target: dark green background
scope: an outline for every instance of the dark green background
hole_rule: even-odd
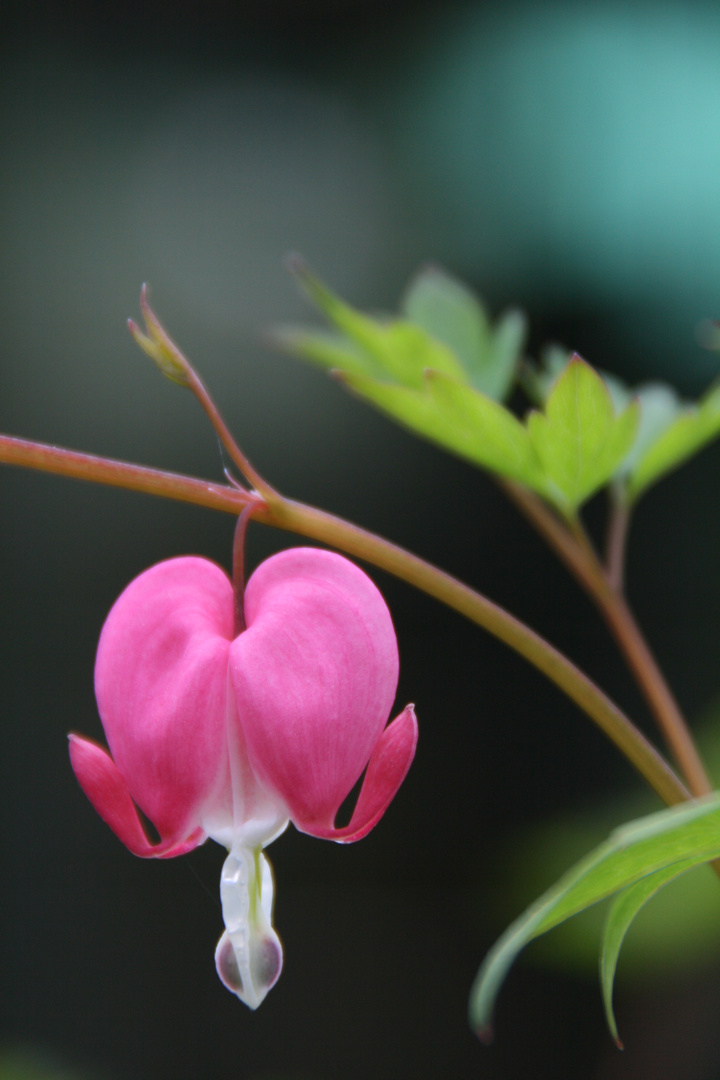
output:
[[[694,344],[696,324],[720,313],[720,16],[711,4],[349,2],[55,4],[6,2],[2,14],[0,197],[0,431],[217,479],[222,466],[214,437],[193,400],[159,377],[125,332],[145,279],[161,317],[203,374],[247,454],[280,490],[346,516],[437,562],[522,616],[586,667],[632,713],[646,722],[643,706],[590,606],[485,476],[402,433],[320,375],[262,347],[265,327],[311,317],[281,263],[287,250],[300,250],[318,273],[359,307],[391,309],[418,263],[437,260],[473,284],[494,307],[520,303],[531,315],[533,349],[554,338],[633,380],[661,373],[690,395],[715,376],[717,359]],[[286,971],[258,1013],[252,1016],[217,982],[211,957],[221,928],[218,888],[222,851],[212,844],[179,861],[140,862],[125,851],[90,808],[69,770],[64,737],[70,728],[101,738],[92,689],[93,651],[107,610],[129,579],[155,561],[190,551],[229,564],[233,521],[207,511],[3,468],[0,472],[1,971],[0,1044],[87,1077],[150,1080],[230,1076],[245,1080],[574,1077],[712,1079],[719,1059],[717,967],[632,987],[619,982],[618,1017],[628,1049],[621,1057],[606,1036],[596,984],[521,964],[500,997],[496,1045],[483,1049],[465,1026],[466,993],[482,954],[517,909],[504,906],[493,862],[525,823],[640,784],[584,717],[509,652],[430,600],[376,573],[394,615],[403,659],[397,706],[416,701],[421,731],[417,760],[386,818],[365,842],[345,849],[288,832],[269,850],[277,881],[276,924],[286,946]],[[718,690],[718,451],[714,447],[650,494],[639,509],[629,555],[631,597],[684,707],[694,717]],[[248,542],[251,565],[296,538],[255,527]],[[591,527],[601,527],[602,501],[590,508]]]

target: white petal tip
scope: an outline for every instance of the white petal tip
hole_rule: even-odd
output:
[[[257,1009],[279,978],[282,969],[283,957],[281,944],[274,931],[262,936],[252,936],[248,943],[246,939],[236,946],[226,930],[221,937],[215,953],[216,970],[220,979],[226,987],[251,1009]]]

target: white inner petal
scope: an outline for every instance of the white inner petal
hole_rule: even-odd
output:
[[[271,923],[274,891],[274,885],[271,866],[258,846],[254,849],[237,846],[230,852],[223,866],[220,888],[225,930],[217,946],[215,957],[218,974],[223,984],[252,1009],[257,1008],[280,975],[283,957],[281,943]]]

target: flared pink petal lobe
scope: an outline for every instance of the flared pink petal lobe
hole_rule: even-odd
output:
[[[323,839],[330,839],[344,843],[354,842],[361,839],[371,831],[381,818],[403,782],[414,757],[418,734],[417,722],[413,705],[408,705],[403,711],[384,731],[370,760],[353,815],[347,827],[323,829],[293,818],[296,827],[301,831]]]
[[[233,597],[231,584],[222,570],[207,560],[190,557],[165,561],[144,572],[127,587],[110,612],[100,637],[95,670],[95,687],[100,714],[114,763],[133,800],[163,836],[186,836],[199,826],[204,812],[215,802],[230,801],[226,727],[228,649],[233,631]]]
[[[303,821],[306,831],[332,829],[335,814],[366,766],[383,731],[395,696],[398,673],[397,643],[389,612],[377,588],[359,568],[337,554],[317,549],[294,548],[268,559],[253,573],[244,595],[247,630],[234,641],[230,651],[230,670],[250,762],[261,782],[282,800],[292,821]]]
[[[205,836],[201,829],[195,829],[191,835],[180,840],[174,837],[163,838],[159,844],[153,844],[148,838],[139,818],[126,784],[109,755],[96,743],[72,734],[69,737],[69,749],[72,767],[81,787],[99,815],[131,852],[141,857],[153,857],[168,858],[186,853],[204,842]]]

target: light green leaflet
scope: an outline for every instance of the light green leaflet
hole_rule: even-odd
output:
[[[640,421],[636,437],[629,452],[615,471],[613,479],[628,502],[634,502],[651,485],[676,468],[720,434],[720,386],[711,387],[697,404],[683,401],[672,387],[660,382],[646,383],[632,389],[616,376],[603,372],[602,378],[610,393],[617,413],[624,410],[635,400],[639,405]],[[540,365],[525,363],[521,380],[524,388],[533,401],[544,404],[560,372],[567,362],[567,352],[559,346],[550,346],[543,351]]]
[[[289,327],[277,332],[273,339],[282,347],[328,369],[336,369],[350,375],[373,378],[387,384],[422,390],[425,371],[429,370],[450,376],[494,400],[502,400],[511,390],[526,338],[525,318],[517,311],[508,312],[492,327],[482,304],[469,289],[438,268],[427,268],[421,271],[410,284],[401,304],[401,318],[380,320],[371,318],[356,311],[334,294],[300,263],[294,262],[293,267],[303,288],[335,328],[333,333]]]
[[[676,416],[647,447],[632,468],[628,481],[628,494],[633,501],[649,486],[668,472],[676,468],[720,433],[720,386],[715,386],[695,405],[679,408]]]
[[[364,376],[368,376],[415,389],[422,389],[425,370],[430,369],[463,380],[465,376],[462,365],[448,346],[430,334],[424,327],[406,319],[382,322],[355,311],[301,266],[297,268],[299,278],[310,297],[339,332],[334,335],[307,330],[290,328],[278,331],[274,336],[276,342],[283,347],[323,366]]]
[[[483,304],[467,287],[438,267],[427,267],[419,272],[410,284],[401,305],[402,312],[408,320],[448,347],[461,363],[468,384],[479,392],[496,401],[504,401],[514,384],[518,361],[523,351],[527,332],[525,316],[517,310],[507,312],[492,326]]]
[[[621,381],[611,376],[604,376],[617,408],[635,398],[640,403],[641,419],[637,440],[618,472],[618,478],[624,482],[628,499],[635,500],[652,484],[677,467],[720,434],[720,386],[712,387],[696,404],[682,401],[672,388],[663,383],[648,383],[631,390]]]
[[[635,439],[639,416],[637,405],[632,403],[617,417],[609,394],[600,377],[586,364],[575,356],[557,380],[548,399],[544,413],[532,411],[523,425],[508,409],[454,379],[428,371],[422,391],[406,389],[361,376],[348,375],[343,379],[351,388],[403,424],[469,460],[527,486],[554,504],[562,513],[570,515],[611,477]]]
[[[343,381],[358,394],[407,427],[477,465],[481,466],[524,484],[544,494],[546,488],[541,466],[525,427],[511,412],[489,398],[470,389],[467,385],[436,372],[428,372],[421,392],[359,376],[343,376]]]
[[[683,401],[672,387],[663,383],[647,383],[631,389],[615,376],[603,372],[602,376],[618,413],[634,401],[640,406],[640,421],[636,438],[630,450],[614,474],[614,478],[622,484],[628,501],[634,501],[651,485],[676,468],[720,434],[720,386],[713,386],[697,404]],[[557,376],[563,351],[556,348],[547,351],[538,370],[531,368],[526,378],[530,390],[542,398],[547,394]]]
[[[527,419],[527,427],[533,447],[542,465],[550,495],[560,508],[573,511],[609,480],[628,453],[636,437],[639,420],[639,410],[636,403],[632,403],[617,417],[610,394],[602,379],[587,363],[575,355],[569,362],[554,384],[546,402],[544,413],[532,411]]]
[[[708,799],[665,810],[616,829],[608,839],[577,864],[518,918],[499,939],[482,964],[471,992],[470,1023],[482,1038],[490,1038],[493,1008],[499,988],[516,956],[530,941],[599,901],[657,875],[657,887],[631,894],[606,925],[606,955],[604,961],[603,983],[606,1003],[610,1000],[615,964],[624,933],[642,904],[674,875],[660,877],[673,866],[679,873],[720,857],[720,796],[714,795]]]

